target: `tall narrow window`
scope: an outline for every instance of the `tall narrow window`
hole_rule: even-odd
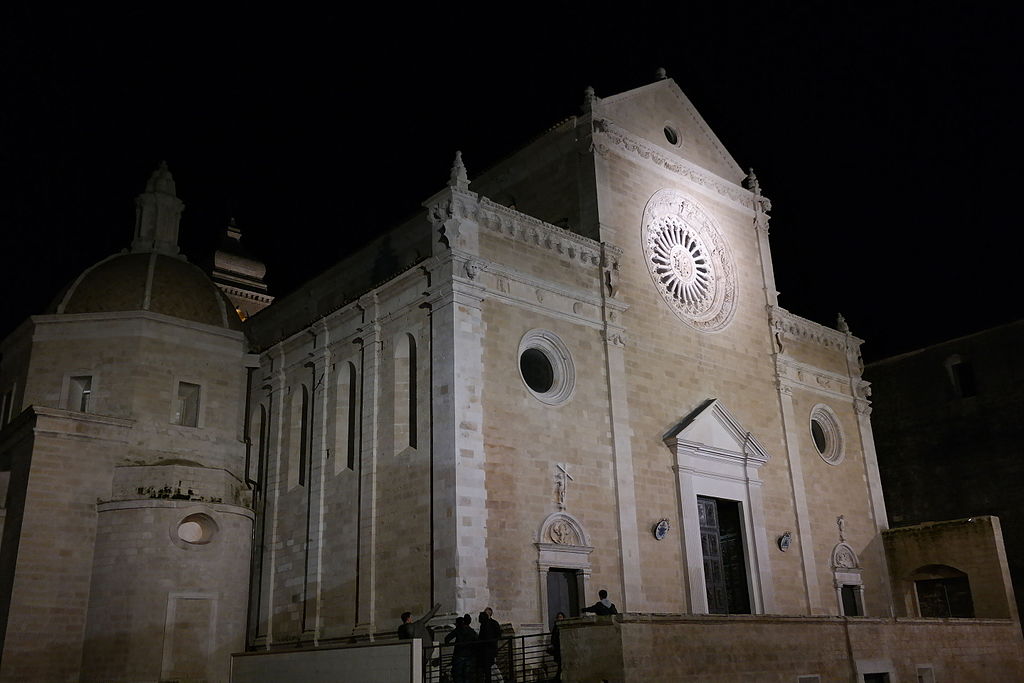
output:
[[[356,375],[355,366],[351,363],[347,363],[348,368],[347,415],[346,444],[346,456],[347,466],[349,470],[355,470],[356,450],[356,429],[357,425],[356,414]]]
[[[975,382],[975,377],[972,364],[969,360],[957,354],[948,357],[945,362],[947,373],[956,397],[962,399],[974,397],[977,393]]]
[[[179,382],[178,385],[173,424],[190,427],[198,427],[200,402],[200,385],[186,382]]]
[[[300,445],[299,452],[300,456],[299,465],[299,486],[305,486],[306,482],[306,476],[309,430],[309,392],[307,387],[303,384],[302,391],[300,425]]]
[[[82,412],[89,412],[91,401],[91,394],[92,376],[73,376],[69,381],[67,402],[65,406],[67,410]]]
[[[403,334],[396,341],[394,363],[395,382],[394,401],[394,444],[396,454],[407,447],[415,448],[417,444],[417,383],[416,344],[412,334]]]
[[[12,405],[13,389],[0,396],[0,427],[2,427],[8,423],[10,418],[10,413],[12,410]]]

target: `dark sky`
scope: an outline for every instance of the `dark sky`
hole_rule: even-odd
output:
[[[677,81],[743,168],[753,166],[773,206],[771,239],[782,306],[829,326],[842,310],[871,360],[1022,317],[1019,256],[1022,173],[1019,99],[1023,69],[1020,10],[905,2],[871,8],[861,3],[655,4],[596,2],[533,10],[526,4],[441,5],[414,13],[389,3],[363,14],[299,12],[281,6],[262,14],[238,11],[125,10],[8,8],[0,21],[0,260],[5,286],[0,305],[0,334],[44,308],[63,285],[91,263],[129,245],[134,218],[134,198],[159,160],[167,159],[186,207],[180,241],[192,261],[206,261],[232,215],[243,229],[245,244],[267,262],[273,294],[285,293],[373,235],[410,215],[444,184],[455,149],[463,150],[470,177],[577,110],[587,84],[605,96],[647,83],[660,65]]]

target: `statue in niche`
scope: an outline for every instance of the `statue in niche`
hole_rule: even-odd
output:
[[[565,463],[556,463],[555,488],[556,500],[559,510],[566,510],[566,500],[568,483],[574,479],[568,472],[568,465]]]

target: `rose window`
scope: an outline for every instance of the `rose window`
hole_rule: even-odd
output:
[[[645,207],[643,223],[643,244],[648,268],[655,285],[668,305],[683,322],[701,331],[719,331],[731,321],[736,306],[737,280],[730,250],[715,220],[699,205],[676,190],[665,189],[656,193]]]
[[[656,276],[667,294],[695,313],[710,304],[714,278],[708,252],[696,234],[674,217],[668,217],[652,228],[651,259]]]

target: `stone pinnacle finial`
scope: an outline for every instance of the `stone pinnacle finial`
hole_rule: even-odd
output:
[[[847,322],[842,314],[838,312],[837,317],[836,329],[843,333],[850,334],[850,328]]]
[[[749,168],[747,178],[745,179],[745,183],[748,189],[758,195],[761,194],[761,189],[757,178],[754,172],[753,168]]]
[[[656,80],[663,80],[667,78],[667,73],[665,67],[659,67],[656,71]]]
[[[236,219],[232,216],[229,220],[228,226],[226,232],[226,236],[231,239],[238,241],[240,241],[241,235],[241,229],[237,226]]]
[[[176,196],[176,187],[166,161],[162,161],[148,179],[144,192],[136,198],[136,225],[132,248],[132,252],[145,252],[154,251],[174,255],[179,253],[178,236],[180,216],[185,204]]]
[[[455,157],[451,171],[448,185],[463,191],[467,191],[469,186],[469,182],[466,168],[463,162],[461,151],[456,151]]]

